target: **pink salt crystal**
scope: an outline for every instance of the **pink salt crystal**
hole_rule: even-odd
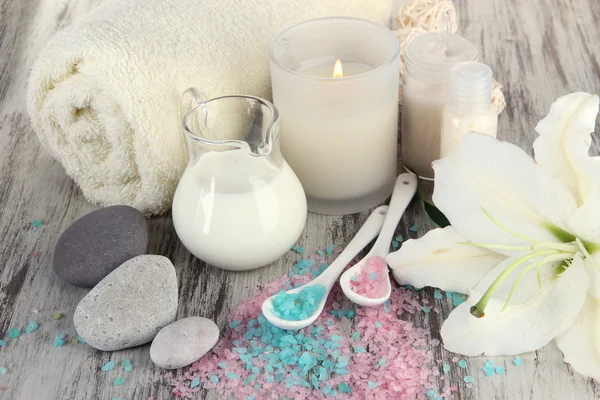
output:
[[[388,268],[387,264],[383,258],[376,256],[368,258],[358,274],[353,277],[350,281],[350,286],[353,291],[360,295],[371,298],[376,298],[384,296],[387,291],[387,280]]]

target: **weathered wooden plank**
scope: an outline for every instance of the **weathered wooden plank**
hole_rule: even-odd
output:
[[[72,316],[75,306],[87,291],[64,284],[51,271],[52,249],[60,233],[75,219],[93,209],[57,162],[41,149],[28,123],[24,96],[29,68],[39,50],[54,32],[80,18],[100,1],[0,0],[0,212],[0,336],[4,337],[9,327],[24,326],[29,317],[42,323],[38,333],[18,339],[0,350],[0,365],[16,364],[6,376],[0,376],[1,399],[21,400],[38,399],[144,399],[151,395],[156,399],[168,399],[170,390],[162,378],[162,371],[151,364],[146,346],[109,354],[79,344],[53,348],[51,342],[57,333],[74,334]],[[595,0],[494,0],[457,1],[461,24],[461,34],[473,41],[481,50],[481,59],[493,67],[496,79],[504,84],[508,107],[500,117],[499,136],[518,144],[529,151],[535,136],[533,128],[555,98],[570,91],[583,90],[600,92],[600,34],[595,24],[600,18],[600,4]],[[250,296],[259,284],[268,282],[286,272],[298,256],[289,253],[273,265],[257,271],[234,273],[214,269],[195,259],[182,247],[174,233],[170,215],[149,220],[151,236],[150,252],[167,256],[175,263],[179,280],[180,301],[179,316],[198,315],[215,319],[224,328],[228,313],[244,299]],[[487,358],[470,358],[467,370],[477,381],[470,390],[461,381],[463,373],[452,372],[447,381],[458,385],[460,399],[594,399],[600,396],[596,383],[573,373],[563,361],[557,348],[551,345],[535,353],[523,356],[524,367],[511,366],[512,358],[493,358],[496,363],[506,363],[506,377],[485,378],[481,369]],[[300,243],[310,253],[331,243],[345,245],[366,217],[367,212],[356,216],[330,217],[310,215]],[[398,230],[405,238],[418,236],[434,226],[416,201],[409,209]],[[127,385],[116,388],[111,385],[119,373],[99,374],[99,367],[110,359],[121,360],[126,357],[133,361],[134,369],[127,377]],[[434,338],[451,307],[444,303],[440,314],[417,314],[414,324],[430,330]],[[439,346],[434,349],[437,359],[449,360],[453,357]],[[40,218],[45,222],[42,228],[33,228],[30,221]],[[418,235],[407,230],[414,222],[420,227]],[[57,310],[66,316],[56,322],[51,318]],[[421,293],[433,302],[431,290]],[[31,308],[39,308],[40,314],[32,315]],[[217,395],[204,393],[206,398],[217,399]],[[596,142],[594,152],[600,149]]]

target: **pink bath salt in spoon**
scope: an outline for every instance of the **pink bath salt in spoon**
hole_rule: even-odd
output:
[[[417,190],[417,176],[408,172],[398,176],[395,183],[387,214],[384,221],[383,226],[375,243],[367,255],[360,261],[343,273],[340,279],[340,284],[346,297],[357,304],[365,306],[375,306],[383,303],[391,296],[391,284],[387,265],[385,258],[389,253],[390,246],[397,226],[401,218]]]
[[[386,276],[388,273],[388,266],[385,260],[381,257],[377,256],[373,256],[366,261],[363,267],[358,274],[350,278],[350,288],[357,294],[370,298],[378,298],[386,295],[388,288],[388,284],[386,281]]]

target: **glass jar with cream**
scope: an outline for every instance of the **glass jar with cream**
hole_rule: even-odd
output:
[[[474,45],[462,37],[448,32],[432,32],[419,35],[407,46],[405,54],[406,64],[406,71],[404,75],[403,88],[402,117],[402,160],[404,165],[421,177],[429,179],[433,178],[432,162],[440,157],[440,140],[443,111],[450,97],[451,79],[451,71],[457,65],[464,62],[477,61],[478,53]]]

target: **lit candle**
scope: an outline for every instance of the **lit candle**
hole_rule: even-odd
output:
[[[271,46],[271,69],[274,102],[280,113],[281,141],[283,155],[301,181],[306,193],[309,211],[325,214],[340,215],[364,211],[384,201],[391,193],[397,170],[398,95],[399,83],[399,42],[393,33],[384,27],[364,20],[348,18],[324,18],[303,23],[287,29],[274,40]]]

